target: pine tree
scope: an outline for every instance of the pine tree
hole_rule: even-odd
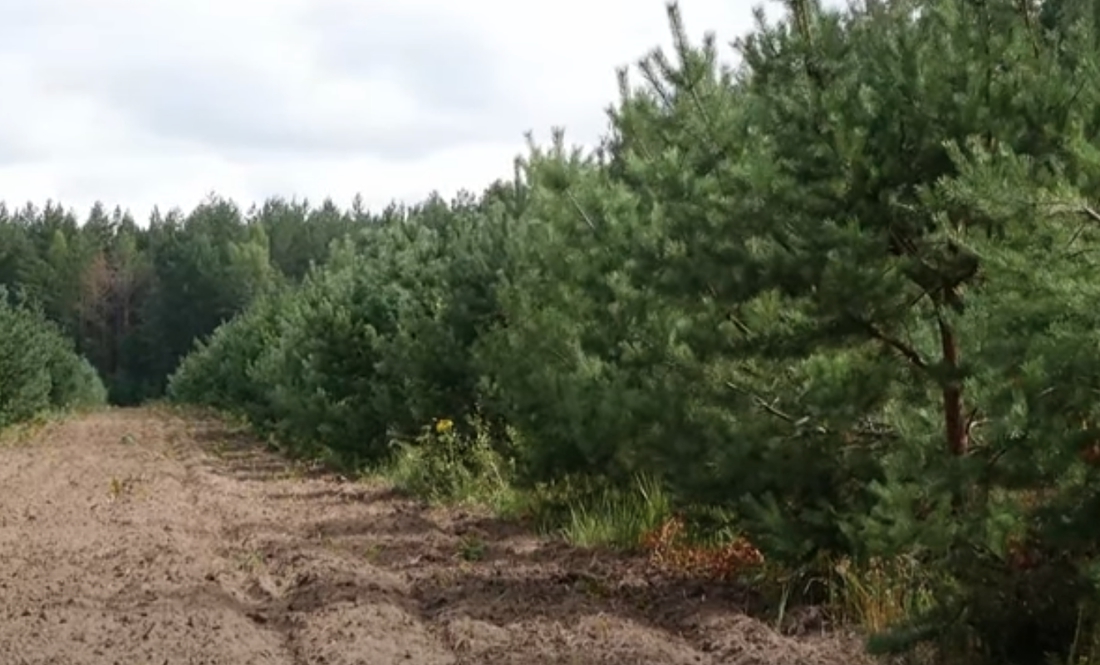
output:
[[[571,158],[560,144],[528,161],[531,192],[513,253],[520,266],[505,292],[507,322],[497,341],[500,392],[530,441],[529,463],[550,475],[580,470],[661,472],[683,499],[723,503],[740,509],[746,527],[771,557],[798,566],[821,556],[915,556],[947,577],[934,612],[880,645],[905,649],[915,638],[968,641],[976,635],[990,658],[1027,663],[1039,650],[1062,651],[1070,643],[1078,604],[1096,602],[1089,579],[1096,533],[1078,517],[1095,504],[1093,471],[1079,451],[1094,441],[1092,402],[1096,317],[1091,283],[1097,122],[1094,29],[1091,17],[1046,32],[1034,3],[900,0],[838,10],[792,1],[786,21],[758,29],[737,43],[743,64],[733,70],[718,66],[713,37],[692,48],[673,6],[674,60],[656,52],[641,64],[646,86],[634,90],[623,77],[624,100],[612,113],[614,129],[599,157],[607,169]],[[1020,571],[1021,551],[1033,552],[1043,565]]]

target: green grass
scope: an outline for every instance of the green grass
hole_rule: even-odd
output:
[[[0,446],[9,446],[13,447],[25,445],[35,440],[38,435],[48,426],[59,423],[81,412],[75,409],[64,410],[60,409],[41,411],[28,419],[2,427],[0,427]]]
[[[662,527],[674,514],[673,498],[657,478],[640,475],[625,487],[594,478],[567,478],[526,490],[516,486],[513,462],[498,451],[504,449],[475,418],[459,430],[448,419],[426,428],[415,439],[395,442],[393,458],[364,474],[385,480],[404,493],[436,505],[468,505],[488,508],[501,519],[531,521],[539,532],[560,538],[576,547],[639,551],[646,535]],[[925,574],[914,561],[877,562],[859,567],[847,562],[824,562],[805,571],[791,571],[766,563],[756,584],[775,613],[775,621],[781,625],[787,606],[808,602],[827,605],[830,616],[869,634],[881,631],[929,606],[930,600]],[[720,547],[737,537],[737,516],[719,507],[698,507],[676,512],[686,520],[688,542],[703,547]],[[457,555],[466,562],[478,561],[485,556],[486,543],[477,538],[466,538],[459,543]]]
[[[580,547],[608,547],[624,550],[633,550],[639,547],[645,534],[659,527],[672,513],[671,499],[658,481],[648,477],[638,477],[633,486],[625,490],[605,488],[591,497],[580,499],[568,507],[568,517],[560,530],[561,535],[569,542]]]
[[[533,519],[542,531],[560,535],[568,542],[581,547],[608,547],[626,550],[636,549],[647,532],[656,528],[671,515],[671,499],[658,481],[648,477],[639,477],[629,488],[621,489],[589,481],[567,481],[523,491],[514,486],[514,465],[498,452],[486,430],[477,419],[471,419],[465,433],[458,433],[450,421],[426,429],[413,441],[396,442],[394,460],[377,472],[400,490],[430,503],[441,504],[471,504],[489,507],[503,519]]]
[[[860,626],[869,632],[877,632],[886,630],[906,618],[930,609],[933,601],[927,582],[927,574],[918,563],[902,556],[891,560],[877,560],[858,566],[844,560],[834,566],[834,575],[830,590],[831,604],[841,612],[846,620]]]
[[[459,545],[459,554],[464,561],[471,562],[479,561],[483,559],[487,549],[487,545],[484,540],[476,536],[464,536]]]
[[[434,428],[427,428],[413,441],[399,441],[394,443],[396,454],[390,463],[379,470],[379,474],[389,480],[398,489],[431,503],[488,505],[503,512],[518,502],[512,485],[513,471],[511,463],[496,451],[488,434],[477,419],[471,419],[473,433],[461,435],[450,429],[442,433]]]
[[[494,440],[475,417],[463,428],[455,428],[449,420],[424,429],[415,439],[394,442],[394,456],[382,465],[363,471],[363,478],[380,478],[405,493],[435,505],[470,505],[489,509],[501,519],[531,521],[536,530],[579,547],[639,551],[645,536],[659,528],[676,514],[684,518],[689,531],[683,535],[694,545],[720,547],[737,537],[737,516],[722,508],[674,506],[672,497],[657,478],[640,475],[625,487],[594,478],[565,478],[529,489],[516,487],[514,463],[498,451],[509,448]],[[925,572],[914,561],[877,562],[858,567],[850,563],[823,562],[801,572],[766,564],[755,584],[779,625],[788,606],[808,602],[827,605],[831,617],[869,633],[879,632],[929,605],[930,601]],[[458,544],[456,555],[468,563],[484,558],[487,545],[481,538],[467,537]]]

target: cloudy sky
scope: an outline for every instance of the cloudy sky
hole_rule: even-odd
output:
[[[307,197],[316,202],[328,195],[344,206],[359,192],[371,208],[395,199],[416,200],[435,188],[447,196],[462,187],[477,190],[495,178],[508,175],[528,129],[544,140],[551,126],[564,125],[571,141],[591,143],[605,128],[603,109],[617,95],[614,70],[669,40],[663,0],[462,0],[4,0],[0,12],[0,198],[10,204],[56,200],[84,214],[95,199],[129,208],[142,221],[154,204],[188,210],[213,191],[246,205],[271,195]],[[693,39],[714,30],[725,43],[752,29],[752,8],[762,0],[680,0],[685,20]]]

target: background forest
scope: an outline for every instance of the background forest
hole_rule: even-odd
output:
[[[610,131],[597,151],[573,149],[560,131],[517,161],[515,177],[476,193],[373,212],[273,199],[248,212],[213,196],[189,214],[156,214],[145,225],[98,205],[83,220],[55,205],[0,211],[0,277],[9,305],[0,311],[0,425],[41,408],[100,400],[93,365],[117,405],[159,398],[212,406],[245,418],[285,451],[356,468],[389,469],[405,487],[439,501],[476,497],[540,514],[580,540],[636,546],[675,514],[709,544],[752,543],[764,561],[747,556],[735,573],[766,591],[825,603],[871,630],[873,651],[904,653],[925,642],[966,663],[1100,662],[1100,306],[1100,212],[1100,9],[1085,0],[871,0],[839,11],[791,0],[787,17],[737,41],[738,65],[722,66],[716,38],[688,45],[675,7],[670,7],[675,52],[650,54],[637,68],[640,84],[621,72],[621,100],[609,109]]]

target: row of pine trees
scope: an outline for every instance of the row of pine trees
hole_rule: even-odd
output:
[[[819,571],[841,560],[865,571],[901,566],[918,572],[898,582],[922,591],[905,619],[870,642],[875,651],[906,652],[926,641],[964,662],[1075,664],[1100,655],[1100,255],[1100,4],[1083,0],[872,0],[832,10],[811,0],[788,0],[787,16],[736,41],[737,65],[722,65],[716,37],[689,44],[674,5],[669,8],[675,47],[640,62],[640,82],[621,72],[621,98],[609,111],[612,129],[596,151],[572,149],[561,132],[517,161],[516,175],[483,191],[370,213],[273,201],[247,214],[216,198],[187,215],[157,216],[146,228],[97,208],[82,226],[57,207],[3,215],[0,225],[0,279],[39,304],[104,376],[116,402],[132,402],[161,394],[239,413],[291,451],[354,465],[379,464],[436,419],[483,423],[496,456],[509,461],[509,482],[523,488],[577,478],[623,487],[641,475],[658,478],[678,506],[720,507],[769,560],[789,571]]]
[[[30,204],[14,212],[0,204],[0,285],[7,285],[8,300],[32,303],[67,335],[107,382],[113,403],[132,404],[163,394],[166,378],[193,345],[246,306],[258,294],[301,279],[312,265],[327,260],[329,243],[371,217],[359,207],[344,212],[328,201],[316,208],[304,202],[274,199],[245,213],[230,201],[213,196],[189,213],[154,211],[148,223],[139,226],[129,214],[96,204],[82,221],[74,212],[51,202],[40,208]]]

